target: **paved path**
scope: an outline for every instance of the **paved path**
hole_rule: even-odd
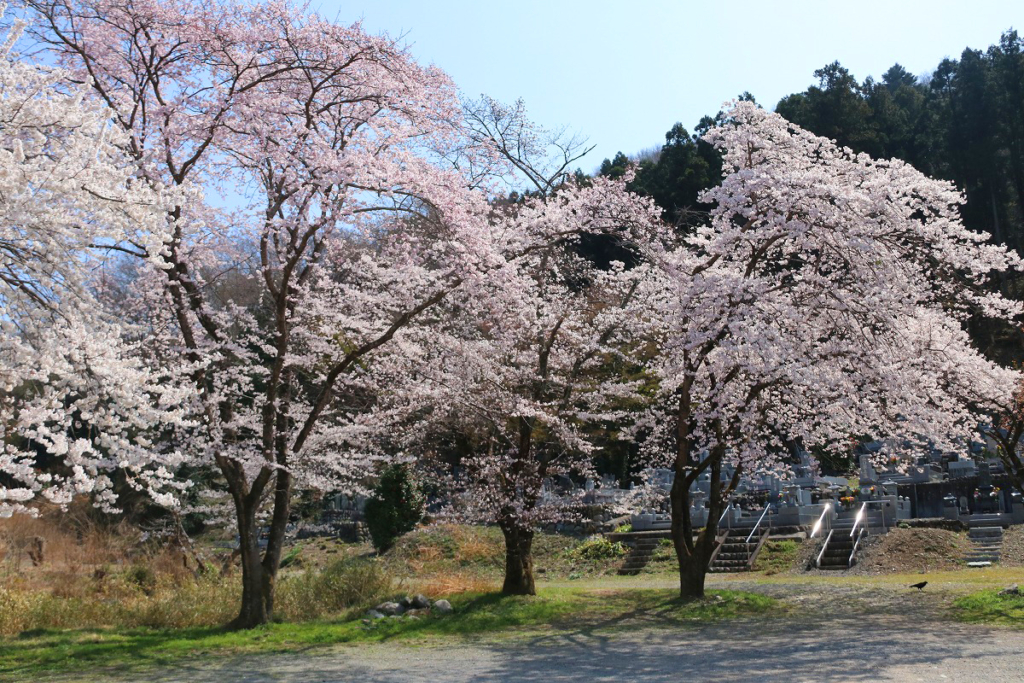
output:
[[[442,646],[395,644],[349,646],[298,653],[204,660],[173,671],[149,672],[123,679],[156,683],[232,683],[240,680],[252,683],[399,682],[477,682],[545,681],[564,682],[641,681],[663,682],[697,681],[792,682],[849,681],[950,682],[991,683],[1024,681],[1024,631],[937,623],[925,624],[904,618],[862,616],[855,619],[738,621],[690,629],[650,629],[610,632],[566,631],[508,642],[466,643]]]

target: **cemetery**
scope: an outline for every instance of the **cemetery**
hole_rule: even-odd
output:
[[[820,548],[813,565],[814,569],[847,570],[857,562],[857,548],[864,537],[880,535],[898,527],[958,529],[968,531],[972,546],[962,559],[968,567],[982,567],[998,561],[1003,530],[1024,523],[1024,505],[1020,492],[1015,490],[997,458],[986,458],[978,443],[975,452],[962,459],[935,454],[906,464],[892,457],[888,467],[874,464],[871,455],[862,453],[856,486],[845,478],[812,476],[808,455],[803,452],[791,478],[771,476],[751,480],[741,479],[732,500],[718,521],[718,547],[709,565],[709,572],[750,571],[766,540],[806,539]],[[630,533],[614,533],[607,536],[635,548],[619,572],[636,573],[643,565],[654,539],[666,538],[672,520],[664,509],[645,509],[629,515]],[[706,524],[707,512],[704,502],[711,486],[706,476],[693,485],[691,518],[698,529]],[[671,486],[672,474],[669,470],[652,470],[648,481],[665,495]],[[628,492],[612,490],[604,495],[615,500]],[[866,444],[865,452],[882,447],[881,443]],[[733,475],[725,469],[723,480]]]

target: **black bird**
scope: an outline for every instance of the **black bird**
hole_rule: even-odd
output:
[[[923,589],[928,583],[928,581],[924,581],[908,586],[912,588],[916,588],[919,590],[923,590]]]

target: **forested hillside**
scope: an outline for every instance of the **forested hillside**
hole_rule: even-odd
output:
[[[836,61],[813,72],[817,83],[781,99],[774,107],[785,118],[815,133],[835,139],[838,143],[877,158],[900,158],[930,176],[953,181],[968,199],[962,211],[966,226],[990,233],[993,239],[1024,254],[1024,40],[1012,28],[986,49],[965,49],[958,59],[944,58],[929,76],[917,77],[897,62],[877,80],[869,75],[862,81]],[[703,117],[692,134],[678,122],[666,133],[664,147],[633,157],[640,164],[631,189],[652,197],[680,227],[694,224],[707,208],[697,200],[699,192],[718,183],[721,169],[717,153],[699,138],[722,114]],[[1021,359],[1018,331],[978,326],[973,332],[981,347],[1002,358]],[[623,173],[630,158],[621,153],[601,164],[600,174],[616,177]],[[1004,292],[1020,298],[1024,292],[1023,282],[1004,279],[999,283]],[[747,92],[740,99],[754,99]]]

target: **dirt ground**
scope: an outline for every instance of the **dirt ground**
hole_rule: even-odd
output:
[[[919,528],[902,529],[896,528],[886,534],[873,538],[869,537],[858,562],[851,571],[855,574],[874,574],[920,572],[950,570],[962,567],[964,554],[970,546],[965,534],[941,529]]]
[[[1003,545],[1000,563],[1005,566],[1024,566],[1024,525],[1016,525],[1004,531]]]
[[[914,575],[762,577],[752,575],[712,578],[708,587],[756,591],[781,598],[789,605],[783,614],[670,629],[648,619],[517,633],[455,641],[340,646],[287,654],[201,659],[146,673],[144,678],[155,683],[315,683],[350,681],[409,683],[480,681],[487,682],[536,681],[580,682],[708,680],[734,682],[814,681],[866,683],[870,681],[1019,682],[1024,668],[1024,630],[967,625],[950,621],[946,609],[953,598],[982,586],[1002,585],[1016,572],[996,568],[975,573],[963,571],[934,574],[926,591],[911,590],[905,583]],[[594,586],[669,587],[667,578],[593,579]],[[113,681],[139,680],[136,676]],[[89,680],[71,677],[65,681]]]
[[[1024,633],[978,628],[960,629],[953,638],[948,630],[931,626],[908,628],[903,623],[834,621],[816,624],[802,624],[784,630],[767,628],[759,622],[710,626],[679,632],[641,630],[626,634],[607,635],[593,632],[556,633],[513,643],[469,643],[451,646],[376,645],[357,648],[338,648],[317,653],[270,655],[205,662],[146,675],[154,683],[226,683],[233,680],[254,683],[321,683],[349,681],[409,683],[546,681],[587,683],[621,681],[669,682],[708,680],[727,682],[809,682],[941,681],[945,683],[1019,682],[1024,665]]]

